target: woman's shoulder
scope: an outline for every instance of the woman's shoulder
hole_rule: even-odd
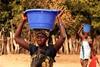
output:
[[[37,47],[35,44],[31,43],[30,42],[29,47]]]
[[[33,44],[29,44],[29,50],[31,55],[35,52],[37,51],[38,47],[37,46]]]

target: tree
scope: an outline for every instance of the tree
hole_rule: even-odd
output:
[[[16,27],[21,21],[21,13],[27,9],[35,8],[54,9],[58,9],[62,7],[62,5],[65,9],[66,7],[66,10],[63,16],[62,17],[62,18],[65,23],[64,22],[67,31],[69,34],[73,34],[76,33],[77,29],[78,31],[78,28],[82,22],[83,20],[87,19],[87,18],[92,20],[92,23],[91,23],[93,27],[93,28],[97,28],[100,27],[100,2],[99,0],[93,0],[95,1],[91,0],[63,0],[65,1],[59,0],[60,1],[54,0],[0,0],[0,30],[2,27],[9,29],[10,31],[12,26],[13,28],[15,25],[15,29]],[[67,14],[69,12],[72,14],[71,19],[72,17],[72,21],[68,21]],[[26,26],[28,25],[27,23]]]
[[[89,19],[92,21],[91,25],[92,25],[94,29],[100,27],[100,18],[99,20],[100,14],[100,7],[99,9],[100,5],[100,1],[98,0],[65,0],[67,1],[63,4],[67,7],[67,9],[71,11],[72,15],[76,17],[75,18],[76,23],[75,21],[76,27],[73,27],[74,22],[71,27],[72,28],[77,29],[77,27],[81,24],[83,20],[88,19]]]

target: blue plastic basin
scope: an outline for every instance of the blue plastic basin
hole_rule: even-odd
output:
[[[28,18],[28,22],[31,29],[47,29],[52,30],[53,29],[55,20],[57,15],[58,15],[60,11],[56,10],[44,9],[29,9],[25,11],[26,14]]]
[[[84,24],[83,29],[84,32],[90,32],[91,26],[90,24]]]

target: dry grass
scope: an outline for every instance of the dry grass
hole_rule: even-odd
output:
[[[31,59],[29,55],[21,54],[10,54],[8,55],[4,55],[0,56],[0,67],[30,67],[30,63]],[[54,63],[54,67],[81,67],[79,59],[79,55],[57,55],[55,59],[56,59],[56,62]],[[99,58],[100,60],[100,56],[98,56]]]

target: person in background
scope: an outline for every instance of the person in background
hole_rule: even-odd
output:
[[[56,55],[57,52],[63,44],[63,43],[65,40],[66,37],[65,34],[66,36],[65,29],[61,20],[61,16],[62,16],[64,10],[63,9],[57,17],[58,23],[58,24],[60,32],[60,36],[58,40],[56,41],[55,45],[53,45],[47,46],[46,43],[49,38],[49,34],[45,32],[48,32],[48,30],[46,30],[40,31],[43,29],[38,30],[38,32],[36,34],[36,39],[38,46],[37,46],[34,44],[26,42],[21,36],[21,34],[24,24],[26,23],[27,17],[26,15],[22,15],[22,21],[19,25],[15,33],[15,41],[22,47],[26,49],[30,52],[30,54],[32,57],[31,67],[44,67],[45,63],[43,62],[46,61],[42,58],[46,57],[43,55],[45,55],[51,59],[53,60],[53,63],[50,59],[50,63],[48,66],[48,63],[46,67],[52,67],[53,65],[54,59]],[[38,58],[40,59],[35,59]]]
[[[91,60],[89,64],[89,67],[97,67],[97,62],[99,66],[100,67],[100,63],[97,56],[96,55],[97,52],[94,50],[91,52],[91,57],[90,58]]]
[[[80,30],[79,28],[78,34],[81,39],[81,43],[80,52],[80,58],[81,66],[83,67],[87,67],[89,58],[90,58],[90,55],[92,46],[90,45],[92,45],[92,41],[90,41],[88,40],[89,32],[84,32],[82,31],[81,33],[82,28],[83,30],[83,25],[81,25]]]

